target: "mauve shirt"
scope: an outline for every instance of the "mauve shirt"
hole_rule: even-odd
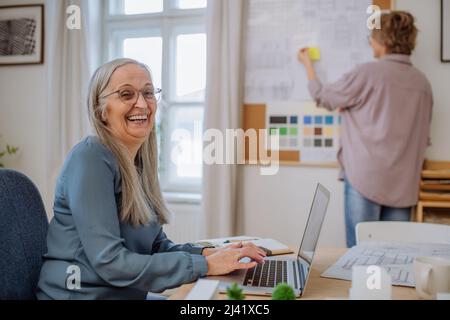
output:
[[[333,84],[323,84],[317,79],[309,82],[309,91],[319,106],[330,110],[341,109],[342,120],[341,147],[338,153],[338,159],[342,167],[341,178],[345,177],[354,188],[369,200],[385,206],[403,208],[414,206],[418,202],[420,175],[428,143],[433,102],[431,86],[424,74],[414,67],[408,55],[390,54],[377,61],[360,65]]]

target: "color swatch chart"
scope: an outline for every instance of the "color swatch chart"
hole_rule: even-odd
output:
[[[337,139],[336,139],[340,129],[339,127],[341,123],[341,117],[338,115],[303,115],[303,139],[302,144],[304,148],[335,148],[338,143]]]
[[[337,155],[340,145],[339,143],[341,131],[341,115],[337,112],[330,112],[325,109],[317,107],[315,102],[308,102],[303,104],[301,108],[302,112],[301,134],[301,162],[305,164],[322,164],[337,163]]]
[[[279,151],[298,151],[300,154],[300,162],[304,164],[336,164],[341,130],[341,117],[339,113],[335,112],[330,112],[322,108],[317,108],[315,102],[310,101],[306,102],[273,102],[267,104],[266,115],[266,125],[269,137],[277,137],[279,140]],[[267,146],[270,151],[270,142]]]
[[[269,135],[274,136],[279,135],[279,150],[299,150],[299,115],[271,115],[269,118]]]

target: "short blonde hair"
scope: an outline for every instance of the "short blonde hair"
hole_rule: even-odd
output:
[[[115,71],[122,66],[130,64],[138,65],[149,73],[149,77],[151,78],[150,72],[147,66],[132,59],[118,59],[107,63],[96,70],[90,82],[88,100],[88,110],[91,123],[101,141],[116,157],[121,176],[122,191],[120,209],[119,215],[122,221],[127,222],[136,227],[142,225],[146,225],[152,222],[156,221],[162,224],[167,223],[169,214],[163,199],[158,178],[157,164],[158,156],[156,132],[155,126],[147,139],[140,148],[134,161],[130,158],[126,147],[114,137],[110,129],[103,120],[106,113],[107,106],[106,99],[102,98]]]
[[[374,29],[371,37],[381,44],[384,44],[387,48],[387,53],[392,54],[402,54],[411,55],[415,48],[418,31],[415,25],[415,20],[414,16],[407,12],[403,11],[394,11],[387,13],[383,13],[381,16],[381,29]]]

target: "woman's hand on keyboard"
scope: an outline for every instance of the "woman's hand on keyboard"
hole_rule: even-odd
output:
[[[222,250],[231,249],[252,248],[256,249],[260,256],[266,257],[266,252],[259,247],[254,244],[250,242],[245,243],[241,242],[237,242],[224,247],[214,248],[205,248],[202,253],[204,256],[208,256],[218,252]]]
[[[236,270],[243,269],[247,269],[255,267],[258,263],[262,263],[264,260],[265,254],[264,252],[260,253],[260,249],[255,246],[242,246],[239,248],[233,245],[223,248],[215,253],[206,257],[208,265],[208,276],[219,275],[223,275],[228,274]],[[240,261],[241,259],[247,257],[255,261],[245,263]]]
[[[244,242],[237,242],[239,243],[234,243],[230,245],[225,247],[226,248],[252,248],[256,249],[260,256],[261,255],[262,257],[266,257],[267,253],[262,249],[251,242],[247,242],[243,243]],[[257,260],[256,258],[255,260]],[[260,262],[259,260],[258,262]]]

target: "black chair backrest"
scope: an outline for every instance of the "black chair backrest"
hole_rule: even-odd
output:
[[[35,185],[24,175],[15,171],[0,169],[0,299],[12,299],[17,300],[36,299],[36,289],[42,264],[42,255],[47,252],[46,239],[48,227],[48,222],[41,196]]]

